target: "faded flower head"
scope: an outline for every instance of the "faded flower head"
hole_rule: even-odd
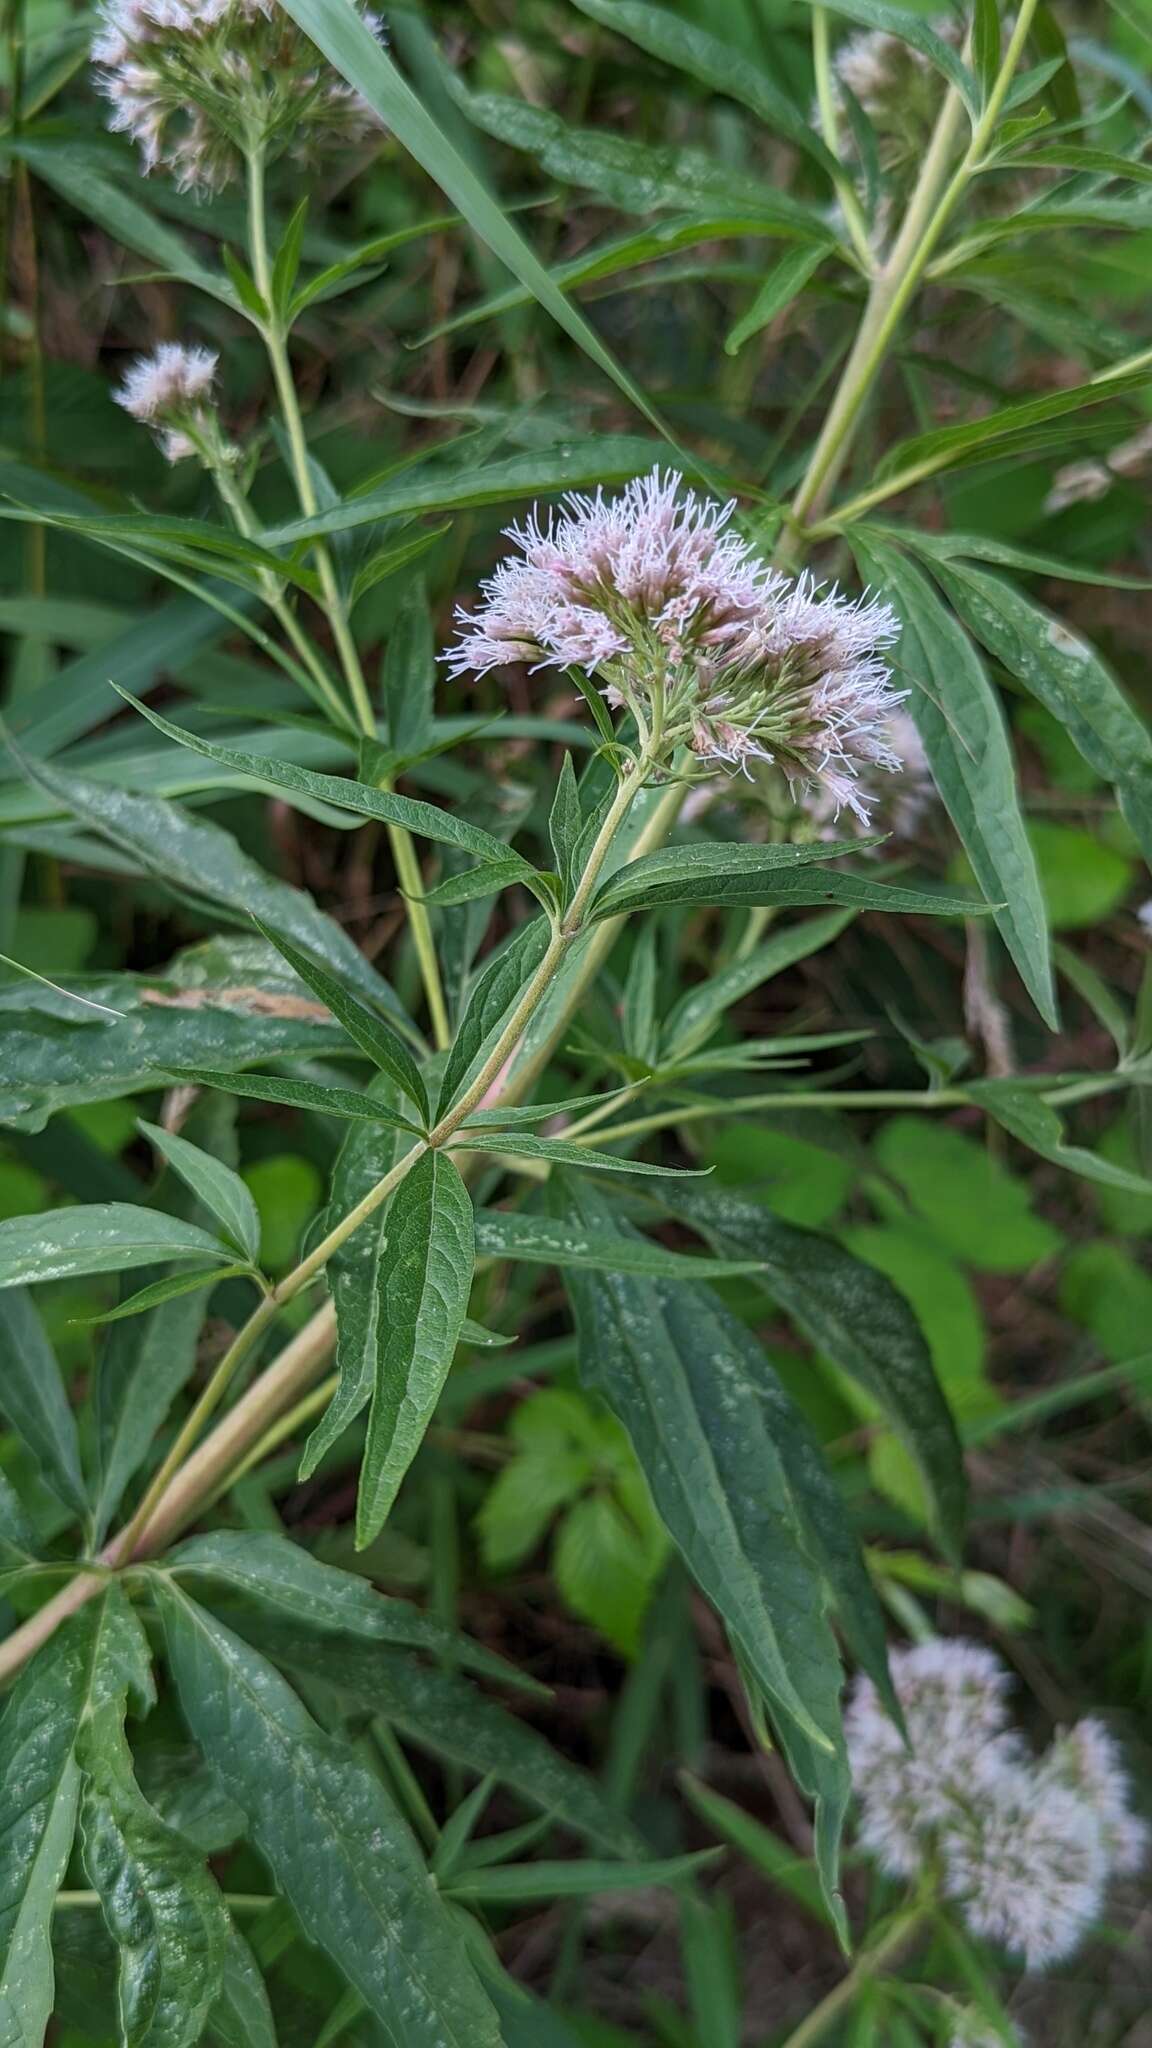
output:
[[[331,68],[276,0],[105,0],[92,51],[100,88],[111,105],[110,127],[130,135],[141,146],[146,170],[167,166],[181,188],[219,189],[235,174],[243,151],[257,145],[269,156],[288,151],[310,161],[330,147],[357,141],[378,124],[367,104]],[[379,18],[360,10],[374,33],[383,34]]]
[[[1029,1969],[1041,1969],[1072,1952],[1102,1911],[1108,1877],[1139,1869],[1147,1849],[1147,1831],[1130,1810],[1128,1782],[1111,1739],[1097,1721],[1079,1722],[1036,1761],[1007,1722],[1007,1671],[987,1649],[964,1641],[935,1641],[893,1655],[892,1678],[909,1733],[906,1747],[869,1680],[858,1680],[845,1718],[849,1755],[861,1808],[860,1837],[864,1849],[891,1875],[912,1876],[934,1861],[944,1893],[956,1902],[970,1930],[1020,1955]]]
[[[849,37],[837,49],[833,69],[833,88],[846,88],[872,123],[881,166],[891,173],[917,164],[928,142],[946,89],[943,77],[926,56],[899,37],[882,30],[867,30]],[[945,16],[927,23],[944,42],[958,50],[962,39],[955,19]],[[852,134],[845,103],[845,93],[839,92],[844,146],[852,148]]]
[[[654,734],[668,751],[683,745],[703,764],[748,772],[755,762],[775,762],[797,792],[820,788],[837,814],[845,805],[866,822],[872,791],[864,778],[900,767],[886,725],[899,700],[880,652],[897,636],[896,617],[880,602],[849,602],[803,576],[795,581],[772,570],[731,526],[734,509],[684,489],[680,475],[656,470],[613,497],[571,495],[560,512],[507,530],[521,554],[505,561],[484,585],[480,608],[456,614],[462,635],[445,656],[453,674],[480,674],[512,662],[592,673],[609,704],[632,710],[642,735]]]
[[[114,395],[117,402],[137,420],[156,428],[162,452],[173,462],[198,453],[196,435],[210,431],[214,417],[211,400],[218,363],[217,354],[202,347],[163,342],[150,355],[140,356],[126,373],[123,384]]]

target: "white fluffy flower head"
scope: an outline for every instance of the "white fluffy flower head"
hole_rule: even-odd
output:
[[[214,419],[211,402],[218,361],[216,354],[202,347],[163,342],[150,354],[139,357],[126,373],[123,384],[114,395],[117,402],[137,420],[156,428],[161,448],[171,462],[197,453],[196,432],[208,432]]]
[[[288,150],[308,161],[330,148],[359,140],[378,124],[367,105],[327,64],[277,0],[104,0],[92,53],[101,90],[110,104],[109,126],[130,135],[141,148],[146,169],[167,166],[182,188],[220,189],[235,174],[245,149],[257,145],[268,158]],[[379,19],[361,8],[363,18],[376,34],[383,34]]]
[[[518,549],[483,586],[483,602],[474,612],[458,611],[460,638],[445,656],[454,674],[478,674],[511,663],[581,669],[594,676],[608,703],[632,710],[643,733],[658,731],[668,750],[683,744],[704,763],[747,771],[756,761],[775,762],[798,791],[820,787],[837,813],[845,805],[866,822],[873,775],[899,767],[887,723],[898,702],[882,652],[896,636],[897,622],[887,606],[820,590],[806,575],[794,581],[772,570],[732,527],[734,503],[723,505],[684,488],[680,475],[656,470],[613,496],[570,495],[559,512],[507,530]]]
[[[1008,1673],[988,1649],[963,1641],[935,1641],[893,1654],[890,1670],[909,1734],[906,1745],[869,1680],[858,1680],[845,1717],[849,1756],[861,1809],[860,1840],[866,1851],[892,1875],[912,1876],[931,1864],[972,1931],[1021,1956],[1030,1969],[1042,1969],[1073,1951],[1100,1915],[1109,1877],[1139,1869],[1147,1852],[1147,1831],[1131,1810],[1128,1782],[1115,1743],[1098,1721],[1082,1720],[1036,1761],[1008,1723]]]

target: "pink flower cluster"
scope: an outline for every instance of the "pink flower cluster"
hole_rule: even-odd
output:
[[[277,0],[105,0],[92,50],[100,88],[111,105],[109,126],[132,137],[141,148],[146,170],[167,166],[181,188],[220,189],[235,173],[244,147],[255,141],[270,155],[288,149],[307,160],[327,148],[359,140],[378,123],[365,102],[322,59]],[[384,31],[376,15],[362,16],[378,36]]]
[[[849,1754],[861,1812],[861,1846],[890,1874],[909,1878],[935,1860],[945,1894],[956,1901],[970,1930],[1022,1956],[1029,1969],[1041,1969],[1071,1953],[1102,1911],[1108,1878],[1140,1869],[1147,1853],[1148,1830],[1131,1812],[1129,1785],[1116,1745],[1099,1721],[1081,1720],[1037,1760],[1009,1724],[1007,1671],[990,1651],[971,1642],[937,1640],[892,1654],[890,1670],[908,1730],[907,1746],[868,1679],[858,1680],[845,1717]]]
[[[901,766],[890,739],[890,718],[899,701],[881,652],[897,636],[897,621],[888,607],[822,590],[806,575],[794,580],[775,572],[731,525],[735,508],[685,490],[680,475],[655,471],[613,497],[570,495],[559,514],[507,529],[521,554],[505,561],[484,585],[480,608],[457,613],[461,637],[445,656],[453,674],[479,674],[516,661],[592,673],[610,705],[626,706],[670,747],[684,745],[703,762],[746,771],[755,762],[775,763],[797,790],[820,789],[836,813],[846,806],[865,822],[872,793],[863,778]]]

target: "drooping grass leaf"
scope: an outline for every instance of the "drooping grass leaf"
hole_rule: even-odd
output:
[[[226,1790],[247,1813],[253,1838],[309,1937],[324,1948],[399,2048],[500,2048],[499,2028],[455,1926],[432,1887],[414,1841],[379,1779],[349,1748],[320,1729],[291,1688],[262,1656],[176,1589],[161,1584],[158,1592],[174,1678],[186,1721]]]

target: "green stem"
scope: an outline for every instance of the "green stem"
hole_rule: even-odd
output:
[[[887,1970],[923,1930],[929,1911],[927,1905],[920,1905],[901,1915],[880,1939],[861,1954],[853,1968],[788,2037],[781,2048],[809,2048],[826,2034],[829,2028],[848,2008],[865,1985]]]
[[[955,87],[950,87],[937,120],[918,184],[895,242],[873,284],[853,348],[791,510],[777,560],[786,567],[800,549],[804,528],[822,515],[848,454],[865,404],[898,327],[958,201],[981,164],[1029,32],[1038,0],[1023,0],[1000,71],[959,165],[948,175],[964,118],[964,103]]]
[[[273,304],[272,269],[267,243],[263,152],[255,146],[249,153],[249,233],[253,277],[267,311],[260,325],[287,434],[297,496],[305,517],[314,518],[319,509],[284,327]],[[451,1032],[428,911],[420,899],[423,887],[412,839],[404,828],[389,826],[388,835],[406,905],[437,1049],[444,1049],[451,1043]],[[376,722],[348,611],[327,543],[319,538],[313,545],[325,606],[359,730],[368,738],[376,738]]]
[[[844,220],[866,278],[875,274],[875,256],[866,221],[850,174],[839,161],[839,135],[834,93],[828,15],[826,8],[818,6],[813,9],[812,34],[813,62],[823,141],[832,157],[837,160],[836,187]]]

